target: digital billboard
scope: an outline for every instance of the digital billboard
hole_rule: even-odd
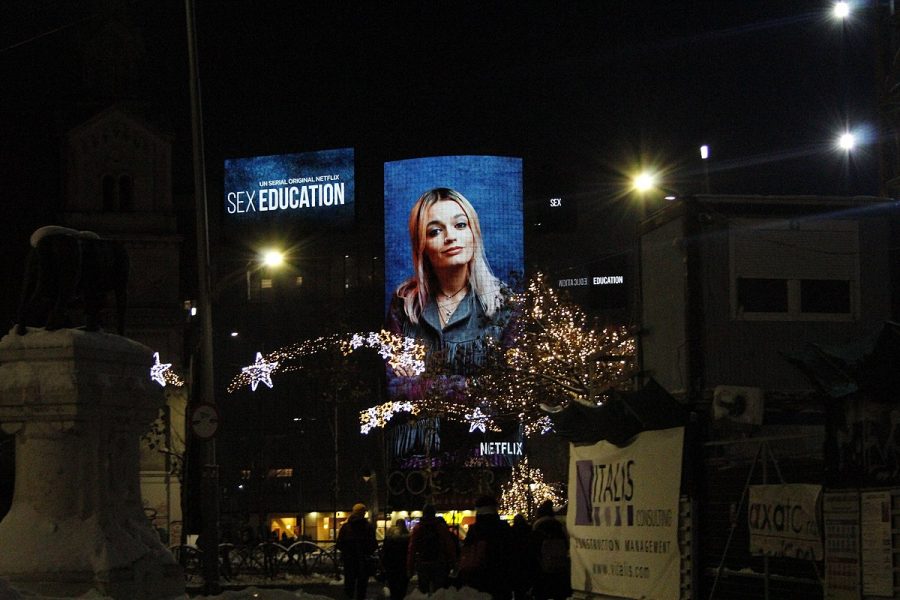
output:
[[[302,153],[227,159],[224,164],[224,209],[226,220],[229,224],[250,223],[268,223],[303,220],[319,224],[351,225],[354,217],[355,183],[354,172],[354,149],[346,148]]]
[[[618,254],[570,267],[558,269],[550,273],[553,287],[568,294],[571,300],[593,310],[608,311],[623,310],[628,308],[631,292],[627,256],[619,254]]]
[[[449,374],[465,374],[480,363],[489,338],[499,339],[508,320],[510,285],[524,270],[522,160],[518,158],[487,156],[447,156],[406,160],[386,163],[384,169],[385,257],[385,294],[389,330],[416,339],[427,348],[432,357],[438,350]]]

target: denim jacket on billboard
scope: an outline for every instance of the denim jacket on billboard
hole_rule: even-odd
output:
[[[434,298],[430,298],[417,324],[412,323],[404,312],[402,299],[394,296],[388,316],[388,329],[393,333],[416,339],[428,349],[428,360],[442,359],[449,375],[467,375],[484,363],[491,341],[503,343],[510,323],[510,309],[505,302],[491,318],[487,316],[471,288],[451,316],[445,327],[441,328],[437,305]]]

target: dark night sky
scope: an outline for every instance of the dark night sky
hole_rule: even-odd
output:
[[[877,155],[871,146],[856,153],[852,170],[831,145],[846,120],[875,128],[875,47],[870,14],[862,13],[845,28],[829,19],[830,1],[723,0],[665,4],[625,0],[612,2],[200,2],[197,11],[210,204],[218,207],[222,158],[353,146],[358,152],[360,208],[379,206],[381,162],[423,155],[488,153],[524,157],[527,199],[567,193],[599,202],[622,198],[623,177],[641,161],[666,169],[668,186],[687,192],[699,191],[702,171],[697,149],[702,142],[712,146],[710,170],[713,192],[780,194],[877,194]],[[9,299],[18,296],[18,266],[30,229],[51,219],[59,198],[59,140],[62,131],[104,107],[104,99],[83,83],[83,45],[110,21],[110,9],[120,8],[129,31],[140,31],[138,62],[143,74],[131,87],[132,94],[176,140],[176,193],[192,189],[184,3],[107,0],[80,3],[15,0],[0,7],[0,183],[5,202],[3,276]]]
[[[260,8],[250,3],[227,3],[210,14],[198,13],[209,147],[234,155],[294,151],[341,145],[356,146],[379,161],[425,154],[486,152],[525,157],[527,193],[606,193],[620,186],[614,175],[631,167],[639,157],[671,170],[670,184],[688,186],[701,170],[696,148],[703,142],[712,145],[714,191],[734,193],[874,193],[877,187],[870,173],[876,157],[859,166],[858,181],[848,183],[831,143],[845,116],[870,123],[875,106],[875,64],[872,39],[864,23],[843,29],[828,18],[828,2],[716,2],[670,4],[623,2],[563,3],[481,3],[435,2],[355,4],[325,10]]]

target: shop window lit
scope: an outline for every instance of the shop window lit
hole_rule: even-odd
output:
[[[278,469],[269,469],[267,476],[270,478],[289,478],[293,476],[293,468],[280,468]]]

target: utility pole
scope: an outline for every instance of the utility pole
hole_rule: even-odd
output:
[[[194,0],[185,0],[186,22],[189,59],[189,68],[196,217],[198,278],[198,298],[202,331],[201,356],[202,398],[205,403],[215,406],[212,324],[209,236],[202,115],[198,65]],[[207,596],[220,593],[218,574],[218,522],[219,518],[218,477],[215,437],[200,442],[204,447],[204,462],[202,470],[203,526],[203,560],[204,592]]]

